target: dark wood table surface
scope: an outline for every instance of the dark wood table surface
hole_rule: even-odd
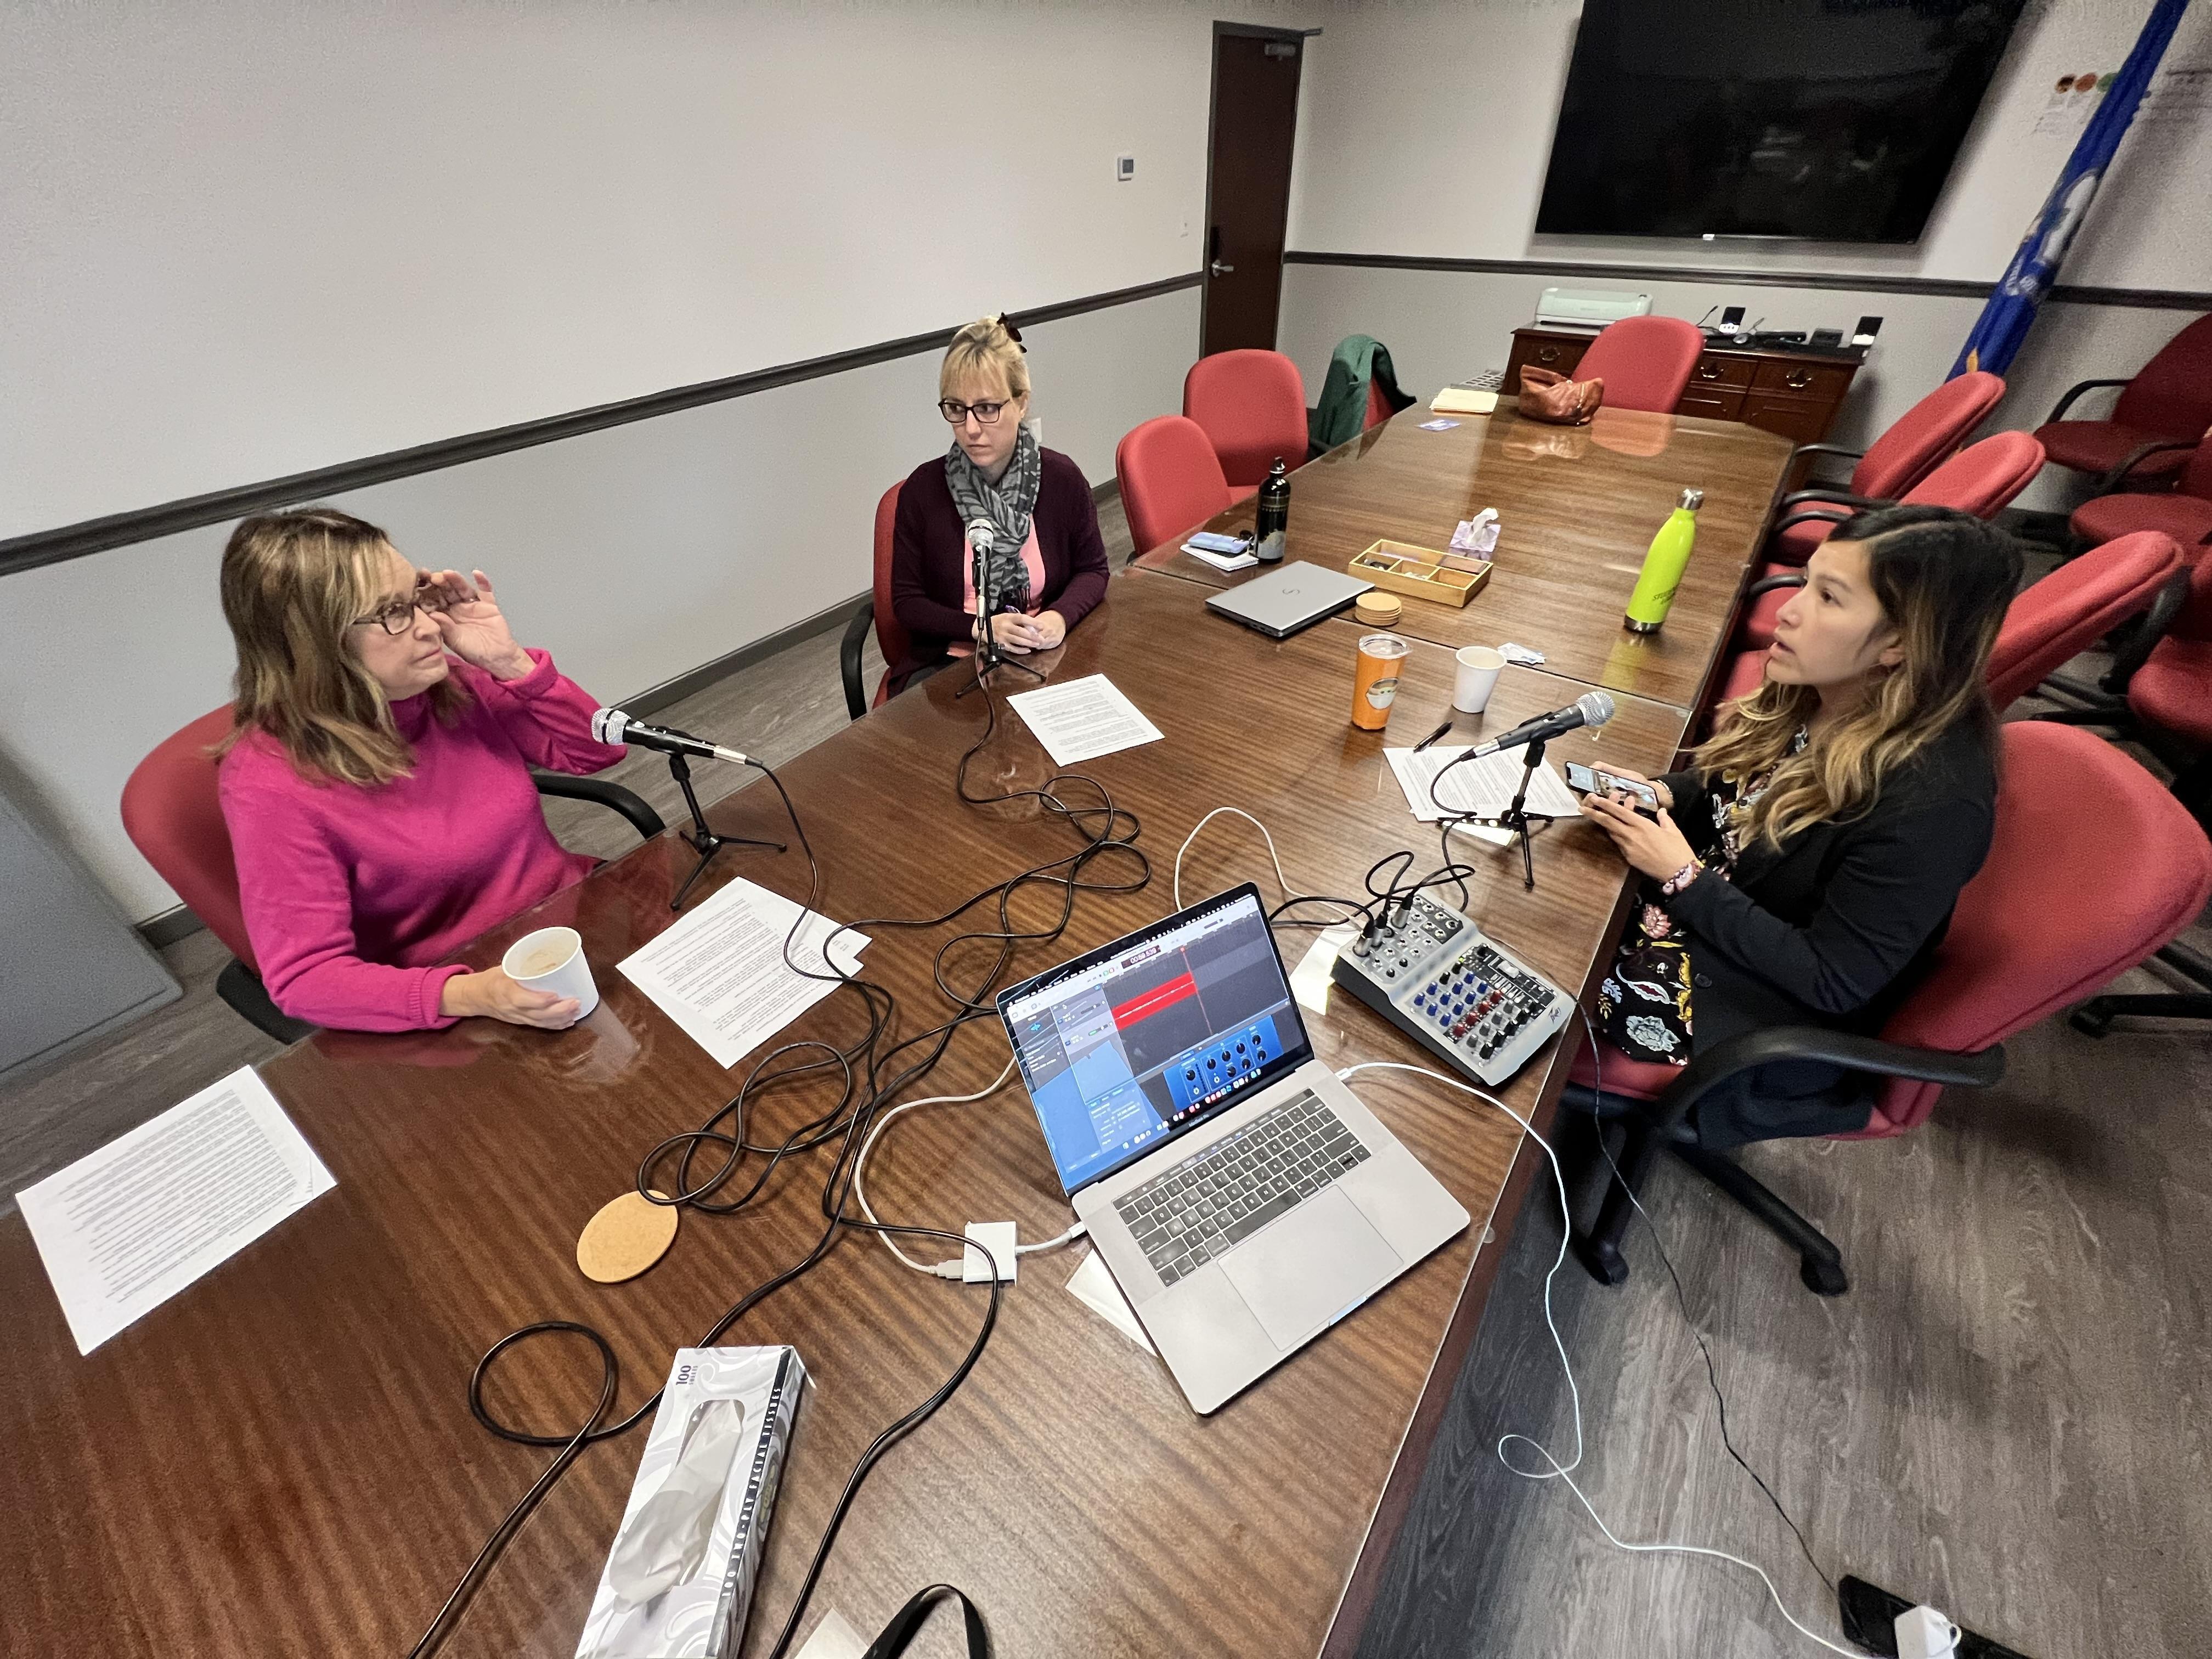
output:
[[[512,1328],[551,1317],[596,1325],[623,1358],[623,1410],[660,1384],[670,1359],[743,1293],[804,1255],[819,1231],[827,1150],[786,1164],[757,1206],[730,1218],[690,1213],[667,1259],[630,1284],[594,1286],[574,1267],[575,1235],[658,1139],[703,1121],[744,1073],[719,1068],[614,969],[672,920],[665,902],[691,854],[665,836],[476,943],[466,959],[486,965],[520,933],[559,921],[582,931],[605,1000],[579,1028],[556,1035],[475,1021],[425,1035],[319,1034],[263,1067],[263,1078],[337,1179],[331,1191],[88,1357],[77,1355],[20,1216],[0,1224],[10,1338],[0,1355],[0,1549],[11,1564],[10,1646],[27,1652],[288,1654],[403,1651],[549,1454],[493,1439],[470,1419],[464,1389],[479,1354]],[[1006,1654],[1348,1654],[1479,1315],[1498,1249],[1477,1246],[1484,1218],[1506,1230],[1540,1162],[1503,1116],[1455,1091],[1387,1073],[1354,1085],[1479,1224],[1211,1418],[1194,1417],[1164,1369],[1064,1291],[1085,1247],[1024,1259],[982,1363],[943,1410],[882,1463],[848,1521],[814,1601],[872,1633],[913,1589],[949,1578],[978,1598]],[[1427,733],[1449,703],[1450,653],[1417,642],[1386,733],[1349,726],[1354,629],[1334,623],[1279,644],[1207,616],[1199,585],[1129,574],[1062,649],[1036,659],[1057,680],[1104,671],[1163,730],[1164,741],[1079,766],[1142,818],[1152,879],[1139,892],[1082,895],[1062,938],[1018,950],[1003,984],[1167,914],[1175,849],[1212,806],[1241,805],[1271,828],[1291,881],[1305,891],[1356,894],[1370,863],[1401,847],[1434,864],[1436,834],[1413,821],[1381,752]],[[961,670],[932,679],[782,769],[822,866],[821,909],[841,919],[932,916],[982,886],[1076,849],[1071,829],[1030,802],[976,808],[954,799],[952,768],[988,718]],[[854,1234],[722,1340],[796,1344],[812,1373],[745,1649],[765,1652],[851,1463],[874,1434],[932,1390],[971,1342],[985,1293],[899,1268],[873,1238]],[[878,1146],[870,1194],[886,1218],[958,1230],[969,1219],[1015,1219],[1027,1241],[1058,1234],[1069,1212],[1018,1085],[980,1103],[908,1113]],[[643,1444],[643,1431],[586,1453],[514,1542],[444,1650],[455,1655],[571,1654]],[[1510,851],[1468,842],[1471,914],[1562,986],[1581,988],[1619,919],[1622,867],[1596,831],[1577,821],[1541,835],[1533,894]],[[557,1431],[581,1420],[599,1385],[591,1351],[564,1337],[503,1364],[489,1392],[501,1414]],[[863,976],[896,993],[902,1036],[946,1019],[932,958],[956,929],[871,927]],[[1553,757],[1664,766],[1686,726],[1680,706],[1626,696],[1610,726],[1557,741]],[[1271,874],[1256,831],[1221,817],[1184,860],[1186,899]],[[1422,1058],[1393,1028],[1340,992],[1312,1031],[1324,1060]],[[1006,1062],[995,1018],[965,1026],[915,1096],[977,1089]],[[1005,708],[970,788],[1036,787],[1053,769]],[[1509,667],[1471,737],[1572,700],[1572,678]],[[738,874],[803,899],[807,866],[796,850],[726,853],[708,886]],[[819,1080],[779,1087],[757,1104],[753,1136],[777,1139],[834,1097]],[[712,809],[724,834],[783,835],[775,793],[757,783]],[[1545,1122],[1567,1063],[1555,1043],[1499,1092]],[[866,1024],[855,995],[839,992],[777,1036],[852,1042]],[[1015,919],[1042,927],[1057,906],[1031,890]],[[927,1633],[917,1655],[957,1652],[951,1624]],[[948,962],[970,981],[988,952],[975,946]],[[1283,933],[1292,965],[1311,934]],[[1098,878],[1134,873],[1108,854]]]
[[[1434,416],[1419,404],[1294,472],[1285,557],[1340,569],[1380,538],[1443,551],[1457,524],[1491,506],[1504,526],[1489,583],[1462,609],[1406,596],[1399,634],[1447,647],[1513,642],[1545,653],[1548,670],[1569,678],[1690,708],[1696,706],[1759,540],[1791,445],[1779,435],[1731,422],[1604,409],[1584,428],[1561,428],[1524,420],[1508,405],[1489,416]],[[1653,636],[1629,634],[1621,617],[1650,541],[1686,487],[1704,489],[1695,550],[1664,628]],[[1219,589],[1267,573],[1265,566],[1225,574],[1181,550],[1182,537],[1139,558],[1138,565]],[[1233,532],[1250,529],[1255,508],[1249,500],[1214,517],[1203,528]],[[1423,431],[1420,423],[1442,417],[1460,422],[1449,431]]]

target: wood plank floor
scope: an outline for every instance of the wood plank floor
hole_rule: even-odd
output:
[[[1747,1164],[1825,1227],[1845,1250],[1854,1290],[1837,1302],[1810,1296],[1779,1243],[1677,1166],[1662,1166],[1648,1200],[1718,1365],[1736,1443],[1803,1525],[1824,1567],[1927,1599],[2037,1659],[2212,1653],[2212,1027],[2137,1027],[2095,1043],[2053,1020],[2014,1041],[2002,1088],[1948,1099],[1923,1130],[1894,1143],[1778,1143],[1749,1150]],[[1751,1659],[1820,1650],[1789,1630],[1752,1574],[1719,1561],[1618,1553],[1559,1483],[1519,1481],[1497,1462],[1498,1436],[1524,1431],[1565,1456],[1571,1444],[1568,1397],[1540,1310],[1541,1280],[1559,1243],[1555,1202],[1544,1199],[1522,1221],[1363,1647],[1367,1658]],[[1832,1599],[1760,1494],[1723,1453],[1703,1367],[1646,1231],[1631,1232],[1634,1279],[1617,1291],[1595,1286],[1571,1260],[1557,1279],[1556,1314],[1582,1389],[1588,1447],[1576,1479],[1623,1538],[1690,1541],[1757,1560],[1798,1617],[1833,1640]],[[186,995],[126,1031],[0,1091],[0,1196],[275,1048],[214,997],[222,948],[200,933],[164,951]],[[799,643],[665,711],[662,718],[781,762],[845,723],[834,632]],[[557,832],[569,846],[611,855],[629,844],[627,827],[595,808],[550,802]],[[673,817],[678,796],[657,757],[635,755],[614,773]],[[1107,503],[1101,519],[1117,568],[1129,548],[1119,507]],[[700,768],[709,794],[751,775]],[[2156,976],[2139,969],[2118,988],[2156,988]]]

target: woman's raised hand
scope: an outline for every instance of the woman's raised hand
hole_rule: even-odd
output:
[[[532,672],[535,663],[514,640],[484,572],[475,570],[473,582],[451,569],[429,574],[429,582],[441,591],[447,600],[445,610],[433,612],[446,648],[468,663],[504,680],[520,678]]]

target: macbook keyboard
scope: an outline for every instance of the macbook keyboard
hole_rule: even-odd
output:
[[[1370,1156],[1369,1151],[1310,1091],[1303,1092],[1116,1200],[1115,1207],[1164,1284],[1171,1285],[1231,1249]]]

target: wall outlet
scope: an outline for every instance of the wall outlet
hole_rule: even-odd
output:
[[[1133,155],[1121,155],[1115,157],[1115,177],[1118,182],[1128,182],[1133,179],[1136,168],[1136,157]]]

